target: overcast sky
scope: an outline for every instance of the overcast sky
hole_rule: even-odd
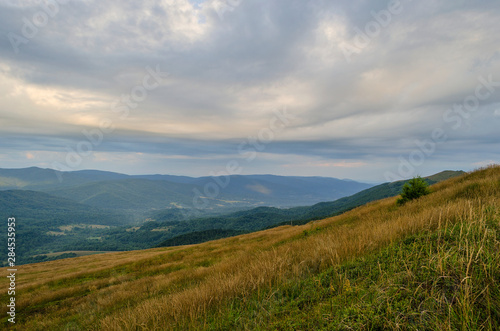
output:
[[[398,1],[324,0],[166,0],[160,1],[98,0],[0,0],[0,168],[15,168],[37,166],[65,170],[98,169],[134,174],[153,173],[202,176],[220,172],[237,164],[242,174],[315,175],[379,182],[393,176],[427,175],[446,169],[470,170],[500,160],[500,2],[496,0],[404,0]]]

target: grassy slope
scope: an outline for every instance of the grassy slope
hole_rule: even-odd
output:
[[[277,329],[402,329],[498,329],[500,298],[499,224],[500,216],[500,167],[480,171],[435,185],[432,194],[402,207],[396,207],[394,197],[374,202],[339,216],[296,227],[287,226],[233,238],[192,246],[98,255],[20,267],[17,287],[18,323],[14,328],[21,330],[80,329],[242,329],[246,328]],[[2,278],[0,282],[5,289],[8,279]],[[2,294],[0,302],[7,302],[7,294]],[[0,313],[4,317],[6,308],[2,305]]]
[[[393,244],[379,252],[353,260],[300,280],[293,280],[251,296],[245,301],[233,300],[220,311],[213,311],[205,318],[198,321],[198,325],[210,325],[210,329],[235,330],[251,329],[336,330],[379,330],[407,328],[417,330],[500,330],[500,261],[499,254],[500,226],[488,214],[483,220],[472,223],[460,223],[447,228],[414,235]],[[187,322],[186,327],[197,325],[192,322]]]

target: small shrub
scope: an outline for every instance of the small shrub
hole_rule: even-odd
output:
[[[403,187],[401,194],[401,198],[397,200],[397,205],[404,205],[406,202],[414,200],[419,198],[430,193],[428,186],[428,184],[425,180],[420,177],[415,177],[407,182]]]

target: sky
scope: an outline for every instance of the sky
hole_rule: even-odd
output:
[[[500,161],[500,2],[496,0],[397,0],[391,1],[365,0],[164,0],[160,1],[102,0],[0,0],[0,168],[42,167],[66,171],[94,169],[134,174],[165,174],[199,176],[223,174],[264,174],[337,177],[370,182],[379,182],[435,173],[444,170],[471,170]]]

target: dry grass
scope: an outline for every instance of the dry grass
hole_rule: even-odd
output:
[[[372,203],[339,216],[296,227],[287,226],[242,236],[192,246],[108,254],[56,261],[19,267],[17,286],[18,322],[14,328],[22,330],[100,329],[107,330],[167,330],[179,325],[195,326],[205,314],[223,307],[228,300],[239,298],[243,300],[250,295],[262,292],[292,279],[300,279],[325,270],[330,267],[370,253],[410,235],[426,230],[440,229],[459,222],[472,222],[484,213],[485,208],[493,206],[497,220],[500,192],[500,167],[492,167],[432,186],[433,194],[401,207],[396,207],[396,197]],[[1,306],[0,313],[5,316],[5,305]],[[1,302],[7,302],[7,295],[2,295]],[[2,287],[6,287],[6,279],[1,279]]]

